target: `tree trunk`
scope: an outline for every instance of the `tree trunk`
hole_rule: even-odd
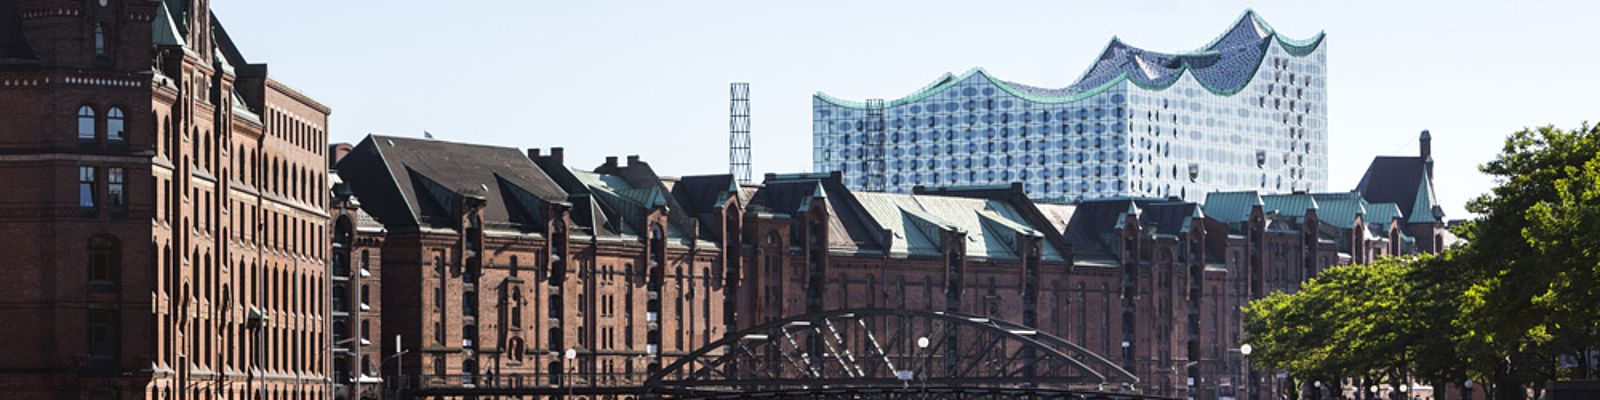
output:
[[[1495,400],[1524,400],[1526,395],[1522,384],[1516,380],[1511,370],[1511,366],[1509,362],[1502,361],[1496,367],[1493,378],[1493,396]]]

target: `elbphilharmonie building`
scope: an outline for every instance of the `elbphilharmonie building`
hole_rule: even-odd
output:
[[[1301,40],[1284,37],[1253,12],[1247,12],[1223,34],[1197,50],[1172,54],[1147,50],[1113,39],[1075,82],[1063,88],[1043,88],[999,79],[978,68],[961,75],[947,74],[922,89],[898,99],[849,101],[818,93],[813,100],[813,162],[815,171],[842,171],[847,185],[857,189],[909,192],[916,186],[993,185],[1021,182],[1031,198],[1066,201],[1113,197],[1178,197],[1199,202],[1208,191],[1255,190],[1271,192],[1327,190],[1326,44],[1322,33]]]

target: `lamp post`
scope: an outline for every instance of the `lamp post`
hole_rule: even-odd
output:
[[[1472,380],[1468,379],[1463,382],[1463,393],[1462,400],[1472,400],[1472,391],[1474,383]]]
[[[919,349],[918,353],[921,358],[923,370],[920,377],[922,390],[925,394],[926,391],[927,377],[928,373],[927,356],[926,350],[931,345],[929,338],[925,336],[921,336],[917,339],[916,344]]]
[[[1314,398],[1319,400],[1323,397],[1322,394],[1322,384],[1320,380],[1313,381],[1314,394]]]
[[[403,355],[410,351],[404,349],[401,340],[401,335],[395,335],[395,346],[396,352],[380,361],[379,367],[380,373],[384,368],[388,361],[392,360],[396,361],[397,365],[394,376],[394,381],[390,382],[386,382],[386,384],[393,387],[394,396],[399,397],[405,383],[405,376],[403,370]]]
[[[1249,362],[1249,355],[1253,352],[1253,348],[1250,344],[1246,343],[1240,346],[1239,350],[1244,359],[1246,372],[1246,382],[1244,386],[1245,394],[1245,399],[1249,400],[1253,400],[1253,387],[1255,383],[1253,371],[1250,367]]]
[[[1403,383],[1398,387],[1398,395],[1401,399],[1405,399],[1409,398],[1408,393],[1410,388],[1407,384]]]
[[[574,361],[577,355],[577,352],[575,348],[569,348],[565,350],[563,357],[568,365],[567,369],[568,375],[564,383],[568,386],[568,398],[573,397],[575,384],[573,376],[575,373],[575,368],[576,366]]]
[[[1374,384],[1374,385],[1369,386],[1369,391],[1371,399],[1372,398],[1376,398],[1379,390],[1378,386]]]

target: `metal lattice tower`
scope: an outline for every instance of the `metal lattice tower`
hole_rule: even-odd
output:
[[[749,84],[745,82],[735,82],[730,85],[731,102],[730,107],[730,172],[740,183],[750,183],[752,174],[751,165],[750,109],[749,98]]]
[[[866,151],[865,168],[865,182],[863,189],[870,192],[885,192],[887,187],[886,176],[884,120],[883,113],[885,107],[882,99],[867,99],[862,127],[865,134]]]

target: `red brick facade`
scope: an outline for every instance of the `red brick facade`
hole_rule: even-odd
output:
[[[327,222],[323,154],[328,108],[267,76],[265,65],[247,63],[211,16],[206,0],[179,2],[105,1],[66,2],[15,0],[0,3],[0,108],[6,115],[0,127],[0,179],[14,188],[0,197],[0,230],[11,261],[0,316],[11,321],[37,321],[0,328],[7,340],[0,364],[0,398],[136,398],[169,399],[217,398],[328,399],[327,279]]]
[[[1139,391],[1163,396],[1211,398],[1239,395],[1248,379],[1238,347],[1242,338],[1239,309],[1251,299],[1276,291],[1291,291],[1327,267],[1416,250],[1393,204],[1369,204],[1356,193],[1262,195],[1252,192],[1217,193],[1205,205],[1158,199],[1100,200],[1067,205],[1033,203],[1016,187],[923,189],[912,195],[851,192],[836,174],[768,175],[762,185],[740,186],[727,175],[661,178],[635,156],[620,164],[614,157],[590,171],[566,166],[561,149],[529,151],[530,166],[507,155],[515,149],[375,136],[350,151],[354,160],[341,163],[341,174],[385,228],[361,234],[383,236],[381,263],[390,278],[383,295],[383,337],[402,336],[405,384],[421,388],[477,386],[632,386],[649,371],[732,331],[807,312],[851,308],[924,309],[986,315],[1035,327],[1099,353],[1140,377]],[[1257,373],[1257,391],[1273,391],[1272,374]],[[568,348],[577,350],[574,363],[562,359]],[[395,354],[391,342],[383,342],[385,356]]]

